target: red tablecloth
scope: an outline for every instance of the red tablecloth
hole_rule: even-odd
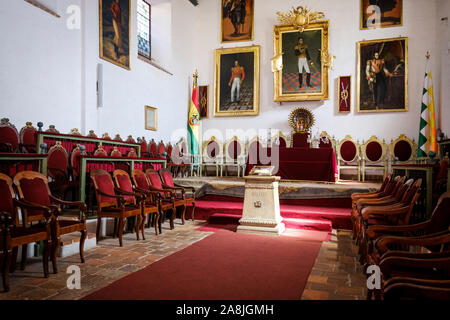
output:
[[[310,148],[279,148],[279,158],[278,156],[279,170],[273,174],[275,174],[283,179],[292,180],[305,180],[318,181],[335,182],[335,178],[337,174],[337,166],[335,154],[333,148],[322,148],[318,149]],[[271,157],[272,150],[270,148],[260,150],[257,163],[251,163],[255,157],[249,156],[247,165],[246,174],[248,174],[254,165],[275,165],[277,157]],[[272,164],[263,164],[260,159],[264,159],[265,154],[272,158]]]

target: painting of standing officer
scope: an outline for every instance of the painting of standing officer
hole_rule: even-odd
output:
[[[222,29],[221,38],[221,42],[249,41],[253,40],[253,22],[254,0],[222,0],[222,9],[221,25]]]
[[[363,42],[359,43],[359,63],[358,67],[359,103],[359,112],[407,111],[407,88],[406,84],[407,78],[407,38],[400,38],[385,41],[379,40]]]

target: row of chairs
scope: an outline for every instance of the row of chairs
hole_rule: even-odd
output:
[[[115,170],[111,176],[107,171],[99,169],[95,169],[89,172],[94,185],[97,202],[97,243],[100,239],[100,234],[102,218],[115,218],[114,236],[118,236],[120,246],[123,246],[123,234],[126,218],[136,217],[137,221],[135,225],[135,230],[138,241],[140,230],[145,241],[144,225],[146,217],[148,217],[147,224],[148,228],[152,223],[155,228],[155,234],[161,233],[161,223],[165,217],[164,213],[171,211],[170,220],[170,228],[174,229],[174,222],[177,208],[182,208],[181,218],[184,225],[185,223],[185,215],[187,206],[192,206],[192,218],[194,221],[195,201],[195,188],[191,187],[182,187],[175,184],[170,171],[162,168],[159,172],[149,168],[145,173],[140,170],[133,170],[131,177],[126,171],[120,170]]]
[[[360,261],[364,266],[364,271],[367,275],[367,270],[374,270],[373,266],[378,267],[381,272],[380,287],[368,290],[368,299],[400,299],[413,298],[450,299],[450,192],[444,193],[440,198],[429,220],[420,223],[410,224],[410,218],[421,192],[422,179],[405,181],[405,177],[393,177],[388,174],[378,192],[352,195],[352,213],[353,235],[359,248]]]

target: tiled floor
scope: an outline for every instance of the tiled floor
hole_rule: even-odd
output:
[[[59,269],[59,274],[51,274],[49,279],[43,278],[42,264],[39,259],[29,261],[25,271],[18,270],[10,278],[11,291],[7,293],[0,293],[0,300],[33,300],[37,299],[52,300],[74,300],[79,299],[127,275],[145,267],[194,243],[203,239],[212,233],[196,230],[202,222],[193,223],[189,221],[183,226],[176,224],[175,230],[168,230],[168,225],[163,225],[163,234],[155,236],[152,230],[146,230],[146,241],[135,241],[135,234],[125,234],[124,239],[124,247],[120,248],[117,239],[107,238],[102,240],[97,247],[86,252],[86,263],[81,265],[78,255],[59,259],[58,263]],[[361,268],[356,260],[356,249],[351,242],[351,235],[347,232],[338,232],[336,236],[329,242],[323,244],[303,295],[303,299],[325,300],[332,299],[365,299],[364,285],[366,280],[362,275]],[[66,272],[67,268],[73,265],[79,266],[81,270],[81,290],[69,290],[66,283],[69,276]]]

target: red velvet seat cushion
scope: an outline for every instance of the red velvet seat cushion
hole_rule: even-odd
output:
[[[104,193],[111,195],[115,195],[115,192],[113,182],[110,176],[105,174],[100,174],[102,175],[95,175],[94,178],[99,189],[101,191]],[[109,196],[100,195],[100,201],[103,202],[112,202],[116,201],[116,198],[108,197]]]
[[[136,176],[135,174],[135,180],[138,188],[144,189],[145,190],[149,190],[149,184],[145,176],[146,175],[141,174],[137,174]]]
[[[242,153],[242,149],[240,144],[236,141],[234,141],[228,145],[228,157],[236,161],[241,154]]]
[[[411,146],[407,141],[401,140],[395,144],[394,149],[394,154],[399,160],[400,161],[405,161],[409,160],[412,154],[412,150]]]
[[[163,189],[161,181],[159,175],[156,173],[152,173],[154,172],[150,173],[149,172],[148,176],[150,180],[150,182],[153,188],[159,189]]]
[[[174,183],[172,176],[169,172],[165,171],[163,172],[162,173],[162,177],[166,185],[173,187],[175,186]]]
[[[71,159],[71,164],[73,172],[73,174],[75,177],[79,177],[80,173],[80,163],[81,151],[80,149],[76,149],[72,152]]]
[[[33,128],[26,128],[22,133],[22,143],[27,152],[32,153],[36,153],[37,138],[36,134],[36,130]]]
[[[345,141],[341,146],[340,152],[341,150],[341,156],[344,161],[349,162],[353,161],[355,158],[357,154],[357,150],[356,146],[353,142],[349,141]]]
[[[0,180],[0,212],[4,212],[8,213],[12,215],[14,214],[14,209],[13,202],[10,189],[8,184],[3,180]]]
[[[383,149],[382,151],[382,147],[379,142],[373,141],[369,143],[366,148],[366,155],[369,160],[373,162],[379,161],[382,155]]]
[[[117,179],[119,186],[119,188],[127,192],[135,193],[132,187],[131,181],[128,176],[124,175],[119,175],[118,174]],[[134,196],[126,195],[124,196],[127,201],[135,201]]]
[[[58,175],[61,175],[61,171],[63,172],[67,172],[68,162],[68,156],[67,152],[63,149],[59,148],[55,148],[49,152],[48,158],[47,160],[48,172],[50,176],[54,177]],[[60,169],[58,170],[51,170],[53,169]]]
[[[213,158],[215,158],[220,152],[220,148],[218,143],[214,141],[212,141],[208,144],[207,149],[207,153],[208,157]]]

